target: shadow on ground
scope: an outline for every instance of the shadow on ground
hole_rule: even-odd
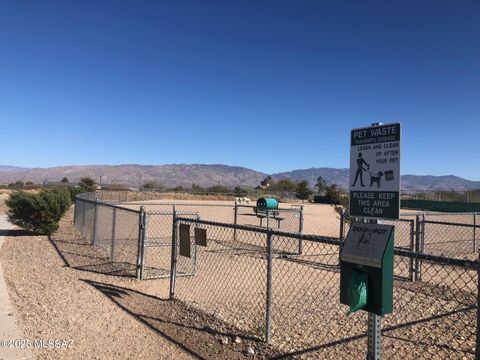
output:
[[[66,267],[69,267],[77,270],[109,275],[127,277],[136,277],[136,265],[124,262],[115,262],[110,260],[108,254],[81,237],[76,231],[72,230],[68,233],[62,231],[62,225],[59,230],[53,235],[48,238],[57,252],[62,259]],[[70,227],[63,227],[67,229]]]
[[[32,236],[39,235],[33,232],[21,229],[13,229],[7,230],[1,229],[0,232],[0,236],[20,237],[21,236]]]
[[[251,346],[258,358],[269,358],[275,355],[275,350],[260,339],[245,334],[220,321],[214,317],[189,307],[179,301],[171,301],[146,294],[139,291],[119,286],[86,280],[82,280],[103,294],[121,309],[129,314],[158,334],[172,342],[191,355],[200,359],[241,359],[245,358],[247,348]],[[237,337],[241,340],[237,343],[233,340]]]

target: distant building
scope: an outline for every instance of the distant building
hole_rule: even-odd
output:
[[[42,184],[45,187],[78,187],[79,185],[78,183],[70,182],[52,181],[44,180]]]

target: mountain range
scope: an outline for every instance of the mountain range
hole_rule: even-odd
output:
[[[204,164],[184,164],[150,165],[128,164],[124,165],[82,165],[45,168],[24,168],[12,166],[0,165],[0,184],[7,184],[19,180],[25,182],[41,183],[45,181],[54,182],[66,177],[72,182],[78,181],[81,177],[90,176],[97,182],[103,184],[122,184],[134,187],[138,186],[148,181],[157,181],[168,187],[180,185],[189,187],[194,183],[204,187],[216,185],[233,186],[257,186],[269,174],[242,167],[217,164],[212,165]],[[434,176],[402,175],[402,190],[465,190],[480,189],[480,181],[472,181],[454,175],[440,176]],[[349,169],[343,168],[311,168],[271,174],[273,179],[289,178],[293,180],[306,181],[312,186],[316,183],[317,177],[322,176],[330,184],[335,183],[344,188],[348,188],[349,178]]]

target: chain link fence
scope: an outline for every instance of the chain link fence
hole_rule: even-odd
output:
[[[339,264],[342,246],[352,220],[343,214],[338,217],[338,229],[327,232],[332,236],[303,235],[304,208],[283,209],[260,220],[251,207],[228,202],[205,202],[129,201],[118,204],[113,195],[100,201],[92,193],[76,196],[74,218],[75,226],[87,243],[95,246],[110,268],[114,263],[117,274],[145,279],[170,278],[170,295],[233,325],[241,332],[265,340],[270,340],[285,358],[306,355],[318,357],[359,358],[366,350],[367,315],[361,312],[346,318],[346,307],[339,303]],[[404,214],[400,220],[382,222],[395,225],[394,290],[394,313],[383,317],[383,353],[386,358],[475,358],[479,349],[477,335],[479,312],[478,214],[426,214]],[[179,229],[181,224],[189,226],[190,257],[180,256]],[[204,229],[207,234],[207,247],[197,245],[196,229]]]
[[[255,206],[242,205],[235,203],[234,212],[234,225],[244,225],[256,227],[263,227],[269,229],[275,229],[287,232],[294,232],[299,234],[303,234],[304,220],[303,206],[293,206],[290,208],[280,208],[259,212]],[[278,240],[275,244],[275,250],[283,252],[285,254],[301,254],[303,245],[300,237],[298,238],[283,238]],[[234,228],[233,236],[234,240],[238,241],[253,240],[245,237],[237,237],[237,232]],[[265,244],[251,244],[263,246]]]
[[[199,220],[199,214],[195,212],[176,211],[175,206],[173,212],[150,211],[145,213],[145,238],[142,248],[141,275],[141,279],[157,279],[170,277],[172,244],[173,219],[177,216],[181,216],[195,220]],[[196,265],[196,245],[192,242],[193,255],[191,259],[183,259],[177,268],[177,276],[190,276],[195,275]]]
[[[198,247],[196,252],[197,266],[196,276],[176,280],[172,272],[171,296],[226,321],[248,335],[271,341],[284,357],[307,354],[320,358],[361,358],[367,347],[366,339],[367,315],[362,311],[350,317],[344,316],[348,308],[339,303],[339,254],[342,241],[334,238],[301,235],[304,245],[302,254],[286,257],[283,252],[275,250],[275,243],[284,238],[297,238],[299,234],[285,233],[274,230],[178,218],[176,224],[190,225],[190,231],[198,225],[207,230],[208,247]],[[460,260],[424,254],[398,247],[395,251],[395,267],[402,263],[410,264],[410,260],[421,260],[423,265],[422,279],[410,281],[396,277],[394,289],[394,313],[383,317],[383,353],[386,358],[475,358],[477,346],[478,294],[479,263],[475,261]],[[179,243],[174,241],[175,253],[174,262],[184,258],[179,253]],[[232,232],[237,230],[237,240],[232,240]]]
[[[422,248],[423,252],[438,255],[462,259],[476,259],[479,250],[480,232],[479,214],[475,213],[468,214],[430,213],[423,214],[422,225]]]
[[[175,200],[174,202],[171,200],[154,200],[152,201],[136,201],[134,202],[130,201],[121,203],[122,207],[137,209],[141,206],[143,206],[147,212],[173,212],[174,208],[178,212],[198,213],[199,217],[205,220],[221,222],[232,223],[234,216],[234,201],[197,201]]]
[[[80,232],[83,238],[97,249],[99,255],[105,259],[104,268],[105,272],[134,277],[138,276],[139,248],[139,240],[141,237],[141,222],[142,211],[119,207],[106,202],[102,202],[95,198],[95,193],[86,193],[78,195],[75,199],[74,224],[76,229]],[[97,267],[97,271],[102,271],[101,267]]]

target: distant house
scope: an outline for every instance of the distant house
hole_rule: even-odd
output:
[[[78,187],[79,185],[78,183],[70,182],[52,181],[44,180],[42,184],[45,187]]]

